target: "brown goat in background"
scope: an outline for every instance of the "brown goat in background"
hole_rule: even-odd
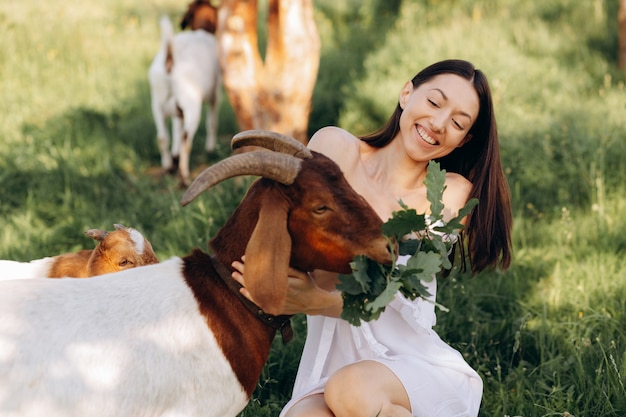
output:
[[[35,260],[28,262],[20,262],[8,260],[0,260],[0,280],[18,279],[44,277],[53,278],[71,277],[76,278],[83,278],[106,274],[144,265],[153,264],[159,262],[149,241],[138,230],[115,223],[115,230],[110,232],[98,229],[90,229],[83,233],[97,241],[96,247],[91,250],[83,250]]]
[[[82,250],[75,253],[69,253],[56,256],[49,270],[48,277],[53,278],[69,277],[82,278],[105,274],[144,265],[158,263],[158,260],[149,241],[136,229],[126,227],[120,224],[113,224],[116,230],[111,232],[98,229],[85,230],[85,234],[98,242],[94,250]]]

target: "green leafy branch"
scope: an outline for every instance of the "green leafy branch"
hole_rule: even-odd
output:
[[[456,216],[446,222],[443,218],[444,205],[442,199],[445,188],[445,179],[446,171],[440,169],[439,163],[431,161],[428,166],[427,174],[424,182],[427,189],[427,198],[430,203],[430,215],[420,214],[399,201],[402,210],[393,212],[390,219],[382,225],[383,235],[387,237],[392,249],[392,265],[383,265],[372,260],[363,255],[356,256],[351,264],[352,274],[340,274],[337,288],[342,292],[343,302],[343,309],[341,317],[357,327],[361,324],[361,320],[368,321],[377,319],[398,291],[411,301],[419,297],[425,298],[431,296],[423,283],[432,281],[437,273],[453,267],[447,255],[463,227],[461,221],[479,202],[475,199],[469,200]],[[397,264],[398,256],[410,255],[405,265]]]

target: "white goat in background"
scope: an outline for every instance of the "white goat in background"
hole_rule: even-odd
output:
[[[151,99],[152,111],[157,130],[157,139],[161,157],[161,164],[164,171],[175,172],[178,168],[180,184],[187,186],[190,182],[190,156],[193,139],[201,120],[203,103],[207,104],[206,119],[206,135],[205,149],[208,153],[215,149],[217,132],[219,94],[221,81],[218,57],[218,44],[214,35],[201,28],[181,32],[175,35],[171,20],[164,15],[160,20],[161,36],[161,46],[149,69],[148,74],[151,90]],[[170,151],[170,137],[167,127],[167,118],[172,118],[172,140]],[[201,7],[213,7],[205,2],[200,2]],[[192,6],[201,8],[193,2],[188,13]]]

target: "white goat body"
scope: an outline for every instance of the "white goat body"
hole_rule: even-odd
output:
[[[84,416],[97,417],[141,416],[234,416],[246,405],[247,397],[198,308],[194,295],[181,273],[184,267],[182,258],[173,258],[161,263],[84,280],[68,279],[55,280],[41,279],[3,282],[0,296],[0,415],[26,417]],[[18,357],[30,358],[26,362]]]
[[[151,90],[151,107],[156,127],[162,167],[166,171],[172,171],[176,169],[173,158],[179,158],[178,165],[180,179],[184,185],[190,182],[189,162],[193,139],[201,120],[203,103],[207,104],[206,119],[206,134],[205,151],[212,152],[216,145],[220,80],[220,73],[218,57],[218,45],[215,36],[202,29],[181,32],[175,35],[170,18],[163,16],[160,21],[162,39],[160,48],[149,69],[148,74]],[[170,151],[170,137],[167,127],[167,118],[172,118],[172,138]]]
[[[46,277],[56,257],[46,257],[44,258],[38,259],[28,262],[22,262],[10,260],[0,260],[0,281],[12,279],[23,279],[41,277]]]

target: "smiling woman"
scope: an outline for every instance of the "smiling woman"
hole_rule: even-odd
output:
[[[473,272],[478,272],[488,267],[508,268],[511,254],[511,212],[509,195],[499,157],[499,147],[490,91],[485,76],[468,61],[448,60],[436,63],[423,70],[401,88],[396,109],[385,126],[373,134],[359,138],[342,129],[331,127],[321,129],[311,139],[308,147],[328,156],[338,163],[352,187],[369,202],[381,219],[386,220],[399,208],[398,200],[419,213],[431,214],[424,181],[430,160],[438,160],[446,170],[442,201],[447,210],[442,213],[444,222],[454,217],[470,198],[476,198],[480,205],[465,221],[467,226],[459,240],[461,249],[466,244]],[[382,415],[389,416],[477,416],[481,400],[482,380],[459,353],[442,341],[434,331],[436,279],[428,283],[427,290],[433,298],[410,300],[398,291],[377,320],[356,326],[340,319],[343,301],[341,294],[336,291],[337,274],[316,270],[311,275],[293,270],[287,304],[295,312],[309,313],[307,338],[294,388],[293,398],[284,408],[282,417],[314,415],[333,417]],[[242,284],[246,284],[243,264],[236,261],[234,277]],[[298,299],[307,301],[297,306]]]

